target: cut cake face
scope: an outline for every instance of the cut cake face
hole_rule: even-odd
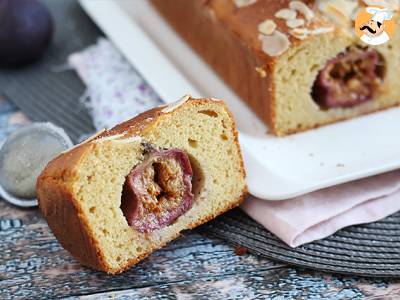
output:
[[[119,273],[180,235],[181,231],[195,227],[238,205],[246,194],[245,174],[234,121],[223,102],[209,99],[187,99],[168,106],[156,108],[101,134],[95,138],[63,154],[50,163],[39,178],[37,187],[40,207],[51,228],[63,246],[68,250],[83,264],[111,273]]]

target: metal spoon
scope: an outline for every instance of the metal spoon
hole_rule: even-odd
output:
[[[63,151],[73,146],[72,141],[62,128],[56,126],[50,123],[32,123],[10,134],[0,149],[0,196],[6,201],[20,207],[30,207],[37,206],[36,191],[36,179],[47,164],[52,159]]]

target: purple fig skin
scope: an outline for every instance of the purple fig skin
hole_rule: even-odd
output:
[[[17,66],[35,61],[41,56],[50,43],[53,34],[54,24],[52,18],[47,8],[42,3],[37,0],[0,0],[0,66]]]
[[[321,106],[325,108],[334,108],[341,107],[343,108],[355,106],[366,102],[372,100],[375,92],[381,80],[377,67],[380,65],[378,52],[373,49],[362,50],[357,48],[354,48],[348,51],[340,53],[337,57],[330,60],[320,72],[314,84],[312,92],[313,99]],[[351,67],[351,70],[347,70],[345,74],[341,74],[342,77],[336,77],[331,74],[332,69],[338,64],[345,64]],[[348,86],[348,79],[345,78],[349,75],[350,79],[355,78],[360,85],[353,89]],[[364,64],[362,68],[360,64]]]
[[[191,182],[193,173],[188,156],[182,150],[176,149],[155,151],[151,153],[147,160],[133,168],[127,177],[123,189],[121,203],[121,208],[128,224],[140,232],[145,233],[160,229],[172,223],[180,216],[191,208],[194,196],[192,192],[192,184]],[[148,194],[147,180],[143,176],[145,169],[149,167],[159,159],[163,160],[172,159],[178,162],[182,172],[183,193],[181,198],[175,199],[170,198],[162,203],[158,202],[158,207],[151,209],[145,208],[143,202]],[[176,204],[176,199],[179,202]]]

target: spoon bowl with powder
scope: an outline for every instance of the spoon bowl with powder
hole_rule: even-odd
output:
[[[0,148],[0,196],[8,202],[21,207],[32,207],[37,205],[36,194],[36,179],[48,162],[62,152],[73,146],[73,143],[63,129],[50,123],[32,123],[21,128],[11,134]]]

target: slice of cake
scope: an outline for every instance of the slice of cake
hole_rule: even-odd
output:
[[[397,81],[400,67],[400,30],[397,29],[389,42],[378,46],[371,46],[361,41],[355,34],[354,18],[360,10],[369,5],[387,5],[394,13],[393,19],[398,23],[399,0],[376,1],[338,0],[302,1],[280,0],[151,0],[155,7],[173,27],[217,72],[222,77],[268,126],[272,133],[281,136],[388,108],[400,104],[400,86]]]
[[[208,99],[191,99],[187,96],[173,104],[153,109],[113,128],[97,135],[51,161],[38,179],[37,190],[40,208],[58,240],[75,257],[83,264],[110,273],[121,272],[180,235],[181,231],[195,227],[238,205],[246,194],[245,173],[234,121],[223,101]]]

